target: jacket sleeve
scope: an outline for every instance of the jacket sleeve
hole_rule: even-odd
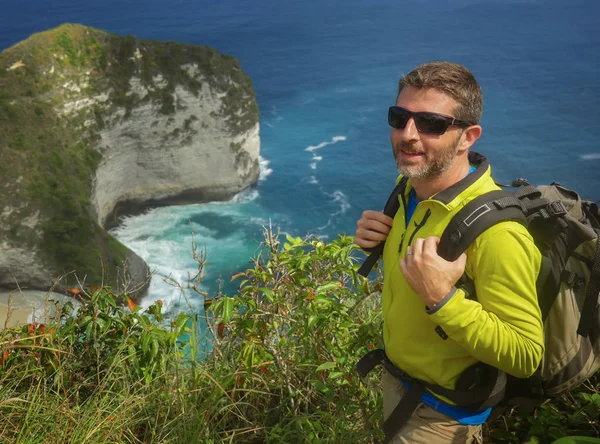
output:
[[[499,368],[509,374],[518,377],[527,377],[534,373],[539,365],[544,351],[543,328],[540,309],[537,301],[536,282],[541,262],[541,255],[526,229],[516,222],[504,222],[487,230],[468,248],[466,272],[475,282],[477,300],[466,299],[464,291],[460,289],[438,310],[430,315],[431,320],[442,327],[449,337],[461,345],[479,360]]]

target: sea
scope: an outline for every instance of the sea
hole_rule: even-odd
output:
[[[600,200],[600,2],[593,0],[324,0],[285,1],[267,0],[0,0],[0,49],[7,48],[35,33],[70,21],[137,38],[207,45],[240,59],[243,70],[252,78],[260,111],[261,175],[257,184],[228,201],[159,208],[124,219],[110,233],[145,259],[154,273],[144,307],[159,299],[174,311],[187,307],[175,281],[185,287],[198,270],[192,256],[192,237],[207,259],[201,288],[211,297],[219,290],[233,295],[239,282],[230,280],[233,275],[250,267],[259,250],[265,227],[294,236],[316,236],[328,242],[343,234],[354,234],[357,220],[365,209],[382,209],[397,176],[389,139],[387,108],[395,102],[398,79],[417,65],[432,60],[449,60],[465,65],[476,75],[484,94],[483,135],[473,148],[489,157],[495,179],[503,183],[522,176],[535,184],[558,182],[579,192],[585,199]],[[203,311],[203,295],[183,290],[193,310]]]

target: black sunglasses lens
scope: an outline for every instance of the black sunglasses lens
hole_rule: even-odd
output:
[[[425,134],[431,134],[440,135],[444,133],[447,129],[450,123],[443,117],[432,114],[424,113],[415,116],[415,121],[418,131]]]
[[[388,114],[388,122],[390,126],[397,129],[404,129],[407,123],[410,118],[410,113],[403,109],[399,107],[390,107]]]
[[[401,107],[395,106],[389,107],[388,116],[388,122],[391,127],[398,129],[404,129],[411,117],[414,117],[415,123],[418,131],[423,134],[440,135],[444,134],[450,125],[451,123],[451,119],[434,113],[423,112],[413,113]]]

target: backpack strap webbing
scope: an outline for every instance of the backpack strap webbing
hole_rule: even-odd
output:
[[[398,197],[403,196],[406,189],[408,178],[403,176],[390,195],[386,203],[383,211],[385,215],[389,216],[393,219],[400,206]],[[357,272],[362,276],[367,277],[377,261],[382,256],[385,244],[385,240],[374,247],[363,249],[371,254],[366,259]]]
[[[581,336],[585,337],[589,336],[595,315],[597,305],[600,292],[600,229],[594,229],[597,235],[597,241],[594,261],[592,265],[589,283],[584,303],[581,312],[581,316],[577,332]]]
[[[358,361],[355,368],[361,377],[365,378],[374,367],[381,363],[384,367],[393,377],[410,385],[410,388],[384,423],[383,427],[386,437],[384,443],[388,443],[406,423],[416,408],[423,393],[426,389],[450,400],[459,406],[477,412],[496,405],[503,399],[506,387],[506,375],[493,367],[476,365],[465,370],[464,375],[468,378],[459,377],[457,385],[465,388],[453,390],[409,376],[390,361],[383,349],[377,349],[370,352]],[[493,378],[489,375],[481,376],[481,370],[485,369],[494,373]],[[462,384],[460,379],[468,379],[469,381]]]
[[[454,216],[445,229],[441,237],[438,247],[438,254],[447,261],[455,261],[480,234],[497,223],[504,221],[515,221],[526,225],[526,210],[522,201],[512,193],[499,190],[486,193],[475,198],[466,205]]]

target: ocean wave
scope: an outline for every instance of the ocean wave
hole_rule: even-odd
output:
[[[311,176],[308,182],[310,184],[319,184],[318,180],[317,180],[316,176]]]
[[[310,164],[310,168],[314,170],[316,170],[317,166],[316,162],[314,162]]]
[[[317,228],[318,231],[321,232],[326,229],[330,227],[334,222],[337,217],[342,215],[346,213],[351,207],[348,197],[340,190],[335,190],[332,194],[324,193],[325,194],[332,198],[333,202],[339,205],[339,209],[336,211],[330,214],[328,220],[326,224]],[[320,233],[318,237],[323,237]]]
[[[262,181],[266,180],[266,179],[273,171],[272,169],[268,168],[270,161],[266,159],[261,156],[259,156],[259,161],[260,169],[259,180]]]
[[[250,223],[255,225],[264,226],[268,224],[269,220],[266,219],[262,217],[250,217],[249,220]]]
[[[600,158],[600,153],[590,153],[588,154],[584,154],[579,156],[581,160],[599,160]]]
[[[160,231],[167,232],[176,230],[176,222],[182,222],[182,214],[168,214],[165,210],[152,214],[153,218],[143,217],[147,215],[135,216],[129,219],[126,226],[122,225],[109,232],[147,262],[152,276],[147,294],[140,302],[141,309],[146,309],[158,300],[162,301],[167,312],[181,306],[185,299],[182,292],[187,285],[188,276],[195,273],[195,263],[190,261],[191,241],[191,234],[185,236],[181,239],[163,239],[150,235]],[[196,238],[211,235],[210,231],[197,226],[191,227]],[[187,297],[191,300],[198,296]],[[170,223],[165,223],[166,219]]]
[[[253,188],[251,189],[247,189],[235,195],[229,202],[238,203],[246,203],[251,202],[255,200],[260,196],[259,191]]]
[[[316,161],[320,161],[324,158],[321,156],[315,156],[313,155],[312,159]]]
[[[334,136],[331,140],[331,141],[326,142],[322,142],[319,144],[315,146],[308,146],[305,150],[305,151],[312,152],[316,150],[320,149],[326,146],[337,143],[338,142],[347,140],[347,136]]]
[[[337,190],[332,194],[333,198],[333,201],[340,204],[340,211],[339,211],[333,214],[337,215],[340,214],[345,214],[351,207],[348,198],[342,191],[338,190]]]

